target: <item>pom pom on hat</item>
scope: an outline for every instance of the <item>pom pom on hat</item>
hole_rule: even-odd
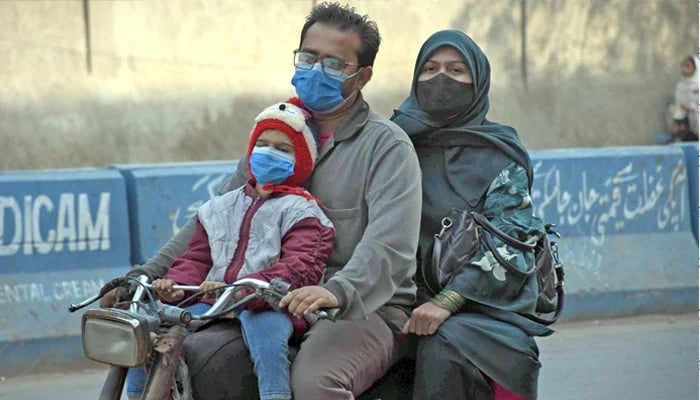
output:
[[[298,98],[289,98],[286,102],[274,104],[262,110],[255,119],[255,125],[252,130],[248,146],[247,155],[249,159],[256,142],[261,133],[267,130],[276,130],[285,134],[290,138],[294,148],[295,156],[294,174],[287,179],[280,185],[293,186],[301,186],[307,181],[311,174],[317,157],[317,147],[315,139],[307,121],[311,117],[311,113],[306,109]],[[251,179],[255,178],[250,174]]]

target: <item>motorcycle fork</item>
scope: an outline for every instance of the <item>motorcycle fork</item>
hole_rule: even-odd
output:
[[[127,367],[112,366],[109,371],[102,388],[99,398],[99,400],[119,400],[121,397],[127,371]]]
[[[171,399],[171,391],[178,366],[178,360],[182,352],[182,344],[188,331],[184,327],[176,325],[169,328],[167,332],[158,336],[155,341],[153,350],[154,358],[150,369],[142,398],[142,400],[160,400]]]

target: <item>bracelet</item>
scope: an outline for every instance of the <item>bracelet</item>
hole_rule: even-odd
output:
[[[446,289],[444,289],[434,297],[431,302],[448,311],[454,313],[458,311],[466,302],[464,298],[456,292]]]

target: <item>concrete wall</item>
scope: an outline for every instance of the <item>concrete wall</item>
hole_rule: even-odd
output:
[[[241,154],[253,116],[268,103],[293,94],[291,52],[298,44],[300,27],[315,0],[171,0],[115,1],[12,0],[0,2],[0,87],[0,170],[100,166],[116,163],[162,162],[237,158]],[[348,2],[378,22],[383,41],[366,97],[379,113],[388,115],[406,96],[417,51],[425,38],[440,28],[458,28],[470,34],[490,57],[493,71],[490,118],[516,126],[530,149],[652,144],[653,134],[663,130],[663,111],[679,75],[680,57],[698,50],[698,1],[564,0],[357,0]]]

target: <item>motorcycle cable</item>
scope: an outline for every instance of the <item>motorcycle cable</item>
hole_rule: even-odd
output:
[[[132,281],[141,286],[148,297],[148,298],[151,303],[155,303],[155,299],[149,287],[144,284],[144,283],[137,279],[129,276],[127,276],[120,279],[124,279],[128,281]]]
[[[258,295],[252,293],[235,302],[230,306],[215,314],[197,317],[200,320],[205,320],[214,319],[231,312],[242,305],[248,302]],[[184,299],[175,305],[178,307],[182,307],[182,305],[207,293],[215,291],[222,291],[232,287],[248,288],[252,288],[251,286],[243,284],[228,284],[198,292]]]

